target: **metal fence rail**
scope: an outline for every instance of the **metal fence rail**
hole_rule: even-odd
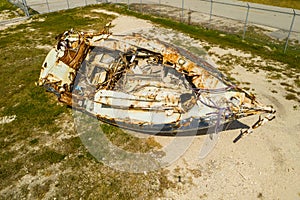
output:
[[[300,11],[292,9],[267,6],[257,4],[243,3],[244,2],[239,3],[222,0],[148,0],[9,0],[22,8],[27,16],[30,16],[28,7],[40,13],[45,13],[82,6],[101,3],[120,3],[127,4],[128,9],[134,9],[140,12],[148,12],[150,5],[153,12],[161,16],[171,15],[173,17],[179,18],[183,22],[191,23],[192,22],[196,22],[204,25],[208,25],[212,28],[216,28],[219,23],[223,23],[227,20],[233,21],[232,26],[236,26],[239,32],[242,32],[242,39],[245,39],[249,26],[255,26],[269,30],[269,36],[285,42],[284,48],[284,52],[286,52],[289,41],[299,45],[300,41]],[[223,31],[228,31],[233,27],[228,26],[226,30],[226,26]]]

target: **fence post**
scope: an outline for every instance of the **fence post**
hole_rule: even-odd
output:
[[[248,18],[249,14],[250,6],[247,2],[247,12],[245,21],[243,35],[242,39],[243,39],[244,41],[246,32],[247,28]]]
[[[188,15],[188,25],[191,25],[191,16],[192,12],[189,8]]]
[[[48,0],[46,0],[47,8],[48,8],[48,12],[50,12],[50,9]]]
[[[24,7],[24,11],[27,17],[31,16],[30,15],[28,9],[28,8],[26,0],[22,0],[23,5]]]
[[[68,10],[69,8],[69,0],[65,0],[67,1]]]
[[[85,6],[87,6],[87,0],[85,0]]]
[[[213,4],[213,0],[209,1],[211,2],[210,10],[210,14],[209,23],[210,25],[212,18]]]
[[[140,11],[142,14],[142,0],[140,0]]]
[[[286,53],[287,48],[290,35],[293,28],[295,18],[296,14],[295,10],[293,8],[293,14],[294,12],[292,20],[290,27],[289,33],[288,34],[287,39],[285,44],[284,53]]]
[[[182,0],[182,4],[181,17],[181,22],[185,21],[184,20],[184,0]]]
[[[129,0],[127,1],[127,5],[129,11]]]

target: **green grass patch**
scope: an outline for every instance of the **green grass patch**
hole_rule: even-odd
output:
[[[134,152],[145,153],[151,150],[161,148],[160,144],[155,141],[152,136],[146,139],[144,139],[135,137],[131,134],[129,134],[125,132],[121,129],[117,127],[106,124],[101,124],[101,129],[102,129],[104,133],[113,144],[125,150],[130,152]]]
[[[44,149],[33,156],[31,160],[32,162],[36,162],[43,163],[47,164],[47,162],[51,164],[60,162],[61,161],[65,158],[66,155],[64,155],[53,150],[48,148],[46,148]]]
[[[0,0],[0,12],[6,10],[15,11],[19,8],[18,7],[11,3],[7,0]]]
[[[298,0],[243,0],[241,1],[256,3],[262,4],[275,6],[282,7],[292,8],[296,9],[300,9],[300,1]]]
[[[16,162],[11,163],[7,164],[5,163],[1,164],[0,173],[0,179],[3,180],[4,180],[0,185],[1,187],[3,183],[4,182],[9,182],[13,181],[16,177],[16,174],[19,174],[20,171],[23,167],[22,163],[16,161]]]

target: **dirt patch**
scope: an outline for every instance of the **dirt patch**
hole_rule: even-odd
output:
[[[168,167],[169,173],[169,179],[176,187],[165,191],[165,199],[232,199],[254,199],[258,198],[275,199],[294,199],[298,198],[299,189],[297,187],[299,183],[300,161],[297,153],[300,149],[299,131],[299,102],[285,99],[286,91],[284,87],[280,86],[281,79],[268,79],[269,72],[268,67],[273,66],[275,71],[285,70],[285,65],[271,60],[264,60],[256,56],[234,49],[224,49],[218,46],[195,40],[185,35],[172,30],[154,26],[149,26],[149,22],[145,21],[145,27],[140,24],[141,20],[121,16],[115,20],[114,34],[134,32],[150,38],[158,39],[178,45],[184,48],[194,47],[201,51],[197,54],[213,63],[218,63],[219,68],[224,68],[236,81],[245,85],[255,93],[260,101],[274,106],[278,114],[275,120],[256,130],[250,136],[243,138],[240,142],[233,144],[233,140],[239,133],[238,129],[221,132],[218,143],[210,154],[203,159],[199,159],[199,152],[207,136],[199,136],[195,137],[190,147],[181,158]],[[251,125],[258,119],[254,116],[240,120],[246,124]],[[154,136],[163,146],[169,142],[170,138]],[[282,76],[285,82],[293,81],[293,77]],[[208,53],[204,50],[204,46],[210,46]],[[229,62],[229,68],[223,64]],[[135,28],[138,21],[140,28]],[[124,28],[123,19],[127,22]],[[255,66],[254,70],[249,66]],[[278,93],[272,93],[274,89]]]

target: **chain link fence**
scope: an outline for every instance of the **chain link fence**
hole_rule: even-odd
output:
[[[242,2],[238,3],[229,1],[203,0],[174,0],[170,1],[166,0],[8,0],[23,9],[26,15],[29,16],[33,14],[32,10],[42,13],[46,13],[61,10],[101,3],[117,3],[126,4],[129,9],[162,17],[166,17],[178,20],[184,23],[200,25],[211,29],[215,29],[234,34],[240,35],[241,39],[250,38],[269,40],[270,43],[284,43],[284,53],[288,47],[293,48],[300,49],[300,11],[292,9],[266,6],[258,4],[253,4]]]
[[[228,33],[240,35],[242,39],[248,38],[255,40],[264,40],[271,44],[273,43],[284,44],[283,47],[285,53],[288,47],[295,49],[300,50],[300,11],[294,9],[266,6],[257,4],[253,4],[242,2],[238,3],[230,3],[230,1],[200,0],[179,0],[170,2],[163,0],[158,0],[154,1],[148,0],[143,0],[135,1],[131,0],[129,4],[127,0],[128,9],[133,9],[140,12],[176,19],[184,23],[193,24],[199,24],[205,27],[222,31]],[[124,1],[119,1],[120,2],[127,3]]]

